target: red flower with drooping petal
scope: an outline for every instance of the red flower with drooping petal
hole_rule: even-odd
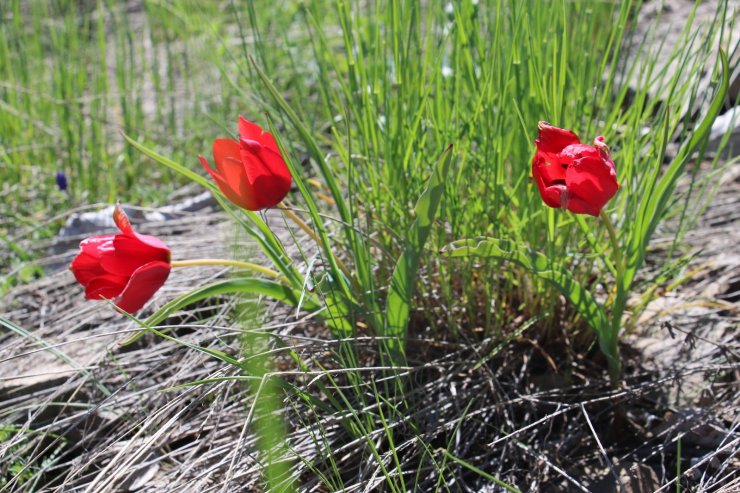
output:
[[[207,160],[203,156],[199,156],[201,162],[224,195],[237,206],[254,211],[272,207],[282,201],[290,189],[291,183],[291,176],[273,136],[269,133],[264,131],[257,125],[239,116],[239,142],[224,138],[216,139],[213,144],[215,170],[210,167]]]
[[[564,208],[574,213],[598,216],[602,208],[616,193],[619,187],[614,164],[609,155],[609,149],[602,136],[595,138],[593,146],[582,144],[576,134],[569,130],[558,128],[544,122],[538,122],[539,135],[535,142],[537,150],[532,162],[532,173],[544,202],[549,206],[555,208]]]
[[[85,287],[85,298],[95,300],[110,299],[121,309],[130,313],[138,311],[166,281],[171,269],[171,251],[159,238],[135,233],[125,213],[117,203],[112,218],[122,234],[97,236],[86,239],[80,243],[81,251],[70,264],[70,268],[78,282]]]

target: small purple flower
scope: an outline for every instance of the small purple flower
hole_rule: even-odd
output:
[[[56,174],[56,181],[58,188],[62,191],[66,191],[68,186],[67,178],[65,173],[59,170]]]

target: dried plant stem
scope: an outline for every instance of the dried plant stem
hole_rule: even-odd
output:
[[[612,301],[613,317],[611,327],[607,329],[609,337],[606,343],[606,347],[602,347],[609,361],[609,367],[612,383],[616,385],[621,375],[621,364],[618,346],[618,334],[620,329],[622,309],[616,308],[617,314],[614,313],[615,305],[621,306],[621,300],[625,298],[622,284],[624,279],[625,265],[616,230],[613,223],[605,211],[601,210],[599,216],[606,227],[611,242],[613,259],[616,269],[615,290],[616,288],[616,299]],[[603,334],[598,337],[603,338]]]
[[[313,229],[291,210],[287,206],[284,202],[281,202],[276,206],[301,229],[320,246],[322,244],[320,239],[313,230]],[[337,264],[347,277],[347,278],[351,278],[349,269],[338,257],[334,256]]]

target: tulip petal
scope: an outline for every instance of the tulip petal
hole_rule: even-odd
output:
[[[121,234],[92,237],[81,242],[81,250],[71,263],[69,267],[78,282],[84,286],[86,298],[95,300],[104,299],[113,300],[119,307],[131,312],[139,309],[164,282],[170,272],[170,249],[157,237],[136,234],[122,208],[117,203],[113,215],[114,221],[121,231]]]
[[[85,295],[86,299],[94,300],[107,299],[113,299],[121,293],[126,285],[127,280],[123,277],[110,274],[104,274],[91,279],[85,286]]]
[[[101,236],[91,237],[84,240],[80,243],[81,252],[93,257],[94,258],[100,258],[101,254],[106,251],[112,249],[115,235],[103,235]]]
[[[565,169],[560,165],[556,163],[551,163],[543,154],[537,151],[532,163],[532,173],[543,201],[550,207],[557,208],[561,208],[561,198],[566,189],[565,186]]]
[[[538,152],[533,161],[533,171],[532,169],[533,176],[539,175],[547,187],[548,186],[554,183],[553,182],[565,180],[566,174],[566,168],[560,163],[556,161],[554,162],[547,159],[543,154]]]
[[[133,229],[127,216],[123,209],[121,207],[119,203],[116,203],[113,214],[113,218],[114,222],[121,232],[124,234],[130,235],[133,234]]]
[[[224,195],[237,206],[254,211],[275,206],[283,199],[290,189],[292,179],[288,169],[272,135],[264,131],[257,125],[240,116],[239,121],[240,140],[237,142],[230,139],[216,139],[213,144],[215,170],[211,168],[205,158],[200,156],[201,162]]]
[[[126,277],[131,276],[134,271],[143,265],[153,261],[162,261],[169,262],[169,249],[164,253],[157,249],[153,249],[134,238],[128,237],[120,234],[115,241],[116,248],[114,253],[101,256],[98,260],[100,267],[106,272],[115,275]]]
[[[573,207],[581,208],[578,201],[574,201],[576,197],[587,204],[590,211],[584,212],[592,215],[597,216],[602,207],[612,198],[618,189],[617,179],[613,167],[601,159],[588,156],[576,160],[566,171],[566,185],[572,195],[569,203],[573,202]],[[574,212],[583,213],[575,210],[568,208]]]
[[[74,258],[69,267],[78,282],[84,286],[88,284],[93,279],[106,273],[104,269],[100,266],[100,262],[98,257],[89,254],[83,251]]]
[[[256,193],[260,198],[260,209],[273,207],[280,203],[285,197],[290,189],[290,181],[286,181],[282,178],[276,175],[259,177],[256,181],[254,185]]]
[[[238,142],[231,139],[220,138],[214,140],[212,148],[213,148],[214,161],[216,168],[221,175],[225,177],[224,169],[222,167],[225,160],[230,158],[236,160],[240,160],[240,152],[241,148]]]
[[[132,313],[137,311],[145,305],[146,303],[166,281],[170,272],[170,263],[160,261],[156,261],[140,266],[132,275],[125,287],[120,294],[114,301],[119,308],[127,312]]]
[[[616,192],[618,188],[615,166],[609,155],[609,149],[602,136],[595,138],[593,146],[581,144],[577,135],[572,131],[555,127],[546,122],[538,123],[538,137],[535,141],[537,149],[532,162],[532,173],[543,201],[550,207],[567,209],[572,212],[597,216],[602,208]]]
[[[546,122],[540,121],[538,125],[538,137],[535,141],[538,150],[551,156],[558,154],[566,147],[573,144],[579,144],[580,140],[574,132],[553,126]]]
[[[265,131],[259,126],[247,120],[247,119],[240,115],[239,118],[238,128],[240,136],[240,139],[246,139],[255,141],[279,154],[279,149],[274,138],[270,133]]]
[[[594,216],[598,216],[601,208],[597,208],[590,204],[585,201],[576,195],[570,194],[567,199],[566,204],[566,209],[573,213],[580,214],[586,214]]]
[[[229,200],[238,206],[250,210],[259,210],[259,202],[256,198],[241,158],[242,150],[238,143],[229,139],[216,139],[213,145],[214,159],[218,172],[216,173],[208,167],[205,159],[201,158],[202,162],[213,178],[219,188]]]
[[[546,205],[553,208],[560,208],[562,205],[563,197],[567,194],[567,190],[565,185],[560,184],[556,184],[551,186],[542,188],[540,190],[541,196]]]
[[[211,168],[206,158],[199,154],[199,158],[201,163],[206,170],[211,176],[214,180],[221,191],[225,194],[224,188],[229,188],[223,177],[216,171]]]
[[[100,258],[100,265],[107,273],[119,276],[128,277],[142,264],[141,258],[137,257],[113,255],[110,255]]]
[[[599,158],[599,150],[590,145],[584,144],[573,144],[565,147],[559,154],[561,162],[569,164],[582,157],[587,157]]]
[[[260,209],[272,207],[278,204],[289,192],[291,184],[291,175],[281,155],[272,151],[266,147],[261,147],[257,154],[242,149],[241,156],[247,175]]]
[[[153,236],[141,234],[134,231],[134,238],[139,241],[142,245],[146,245],[150,249],[157,251],[159,255],[160,259],[169,261],[170,257],[170,250],[165,243],[158,238]]]
[[[273,174],[289,184],[291,181],[291,175],[282,155],[277,151],[273,151],[268,147],[264,147],[261,153],[260,157]]]
[[[160,254],[157,258],[169,259],[169,249],[162,241],[155,237],[147,235],[142,235],[134,231],[127,216],[121,206],[117,203],[114,209],[113,218],[116,225],[121,231],[123,235],[116,235],[114,239],[114,243],[119,240],[122,236],[131,238],[136,240],[140,243],[142,247],[147,248]],[[114,248],[118,250],[119,246],[114,244]],[[128,252],[124,252],[124,254],[135,254]],[[156,255],[155,252],[150,255]],[[89,239],[94,240],[95,238]]]
[[[116,235],[113,241],[115,255],[102,255],[100,260],[103,267],[110,272],[115,273],[115,266],[112,271],[108,267],[118,263],[120,266],[121,261],[134,262],[138,265],[156,260],[169,261],[170,257],[170,249],[159,239],[151,236],[134,233],[134,236],[120,235]],[[133,271],[129,271],[125,274],[119,275],[129,275]]]
[[[225,171],[224,176],[224,182],[228,183],[228,188],[232,191],[230,195],[225,192],[226,195],[232,202],[241,207],[250,210],[258,210],[261,206],[246,172],[244,163],[240,160],[230,158],[225,161],[223,166]]]

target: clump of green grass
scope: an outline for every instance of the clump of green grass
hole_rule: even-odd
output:
[[[275,10],[257,2],[247,13],[254,45],[243,35],[244,52],[254,57],[254,64],[238,58],[236,68],[251,82],[250,91],[261,93],[270,114],[285,130],[283,140],[290,161],[307,160],[297,176],[321,176],[331,192],[342,227],[322,255],[331,264],[330,248],[346,251],[354,263],[354,278],[344,285],[339,271],[331,271],[338,291],[359,287],[347,317],[368,321],[374,334],[405,339],[409,319],[391,321],[400,265],[412,247],[416,257],[457,239],[487,237],[543,256],[582,289],[565,309],[560,301],[561,286],[517,262],[499,258],[456,260],[425,254],[421,265],[428,282],[416,283],[416,265],[408,275],[404,304],[418,306],[414,323],[444,337],[480,329],[481,335],[504,334],[513,320],[551,314],[537,322],[543,329],[573,329],[586,324],[595,329],[614,376],[618,373],[617,336],[629,319],[627,297],[655,289],[635,283],[651,238],[662,221],[678,214],[684,215],[676,240],[692,225],[685,209],[711,190],[700,180],[681,197],[673,196],[678,179],[702,159],[695,156],[723,102],[729,68],[715,63],[715,94],[699,94],[699,78],[685,79],[680,73],[699,73],[726,23],[717,21],[699,37],[687,27],[671,58],[684,72],[656,73],[656,59],[627,66],[621,57],[630,21],[641,3],[501,2],[491,5],[462,1],[424,6],[393,3],[312,2],[276,19]],[[536,124],[541,119],[578,132],[584,142],[603,133],[616,161],[621,190],[605,211],[617,225],[613,235],[599,220],[544,207],[529,178]],[[414,238],[420,211],[413,206],[425,193],[440,153],[453,143],[452,168],[444,177],[445,191],[428,250]],[[684,124],[686,101],[692,106],[705,97],[714,101],[706,117],[694,127]],[[638,72],[639,85],[631,103],[622,76]],[[580,304],[572,301],[591,291],[604,291],[606,299]],[[682,143],[679,152],[664,170],[668,140]],[[648,99],[648,90],[658,83],[665,89]],[[288,38],[277,33],[293,30],[300,35]],[[301,194],[311,210],[311,192]],[[411,301],[409,293],[416,286],[420,294]],[[295,63],[300,57],[312,63]]]
[[[513,337],[515,326],[551,334],[580,334],[576,350],[587,352],[597,339],[614,383],[620,378],[619,336],[660,287],[684,264],[669,259],[656,277],[644,281],[638,277],[651,239],[663,221],[681,216],[672,252],[694,220],[689,211],[711,193],[711,184],[696,177],[709,127],[721,108],[729,79],[726,61],[715,63],[712,95],[700,94],[698,79],[658,72],[655,58],[628,66],[621,57],[631,21],[641,3],[547,2],[533,1],[486,4],[468,1],[422,5],[392,1],[372,3],[318,1],[278,7],[269,2],[255,2],[237,15],[243,55],[216,59],[221,71],[244,97],[242,107],[263,109],[301,192],[295,199],[317,233],[315,254],[299,245],[305,266],[297,266],[260,216],[227,208],[254,237],[287,282],[228,281],[208,289],[258,292],[310,311],[319,308],[334,336],[347,342],[336,353],[347,372],[347,388],[332,382],[328,394],[340,392],[334,412],[350,412],[349,435],[366,440],[378,464],[385,464],[370,440],[377,432],[385,437],[395,459],[395,435],[382,412],[402,420],[408,404],[404,379],[395,377],[408,362],[407,342],[423,333],[439,339]],[[535,133],[539,119],[576,131],[584,141],[603,133],[616,163],[621,189],[604,211],[616,228],[594,219],[544,207],[529,177]],[[725,23],[720,21],[698,36],[686,28],[682,42],[670,56],[687,73],[699,73]],[[378,388],[363,383],[353,337],[366,333],[378,337],[378,357],[388,376]],[[138,149],[216,192],[215,187],[188,169],[130,140]],[[400,461],[394,460],[381,471],[392,490],[407,491]],[[695,125],[686,125],[685,102],[696,103],[709,97],[708,113]],[[317,176],[334,205],[324,208],[305,180]],[[639,84],[630,102],[623,75],[637,73]],[[374,395],[379,414],[369,417],[356,411],[366,408],[368,395]],[[675,194],[681,176],[694,180],[686,192]],[[670,140],[679,143],[679,152],[669,159],[665,151]],[[452,242],[454,259],[433,254]],[[657,84],[663,87],[648,98],[648,90]],[[246,116],[258,120],[260,111],[253,109]],[[335,221],[327,224],[323,211]]]
[[[37,473],[54,465],[65,449],[65,441],[61,440],[56,444],[51,446],[49,451],[42,460],[36,463],[29,460],[33,455],[31,448],[28,444],[16,441],[14,445],[3,447],[4,460],[0,470],[0,488],[4,488],[11,484],[20,485],[34,491],[40,482],[40,477]],[[9,443],[11,438],[17,438],[18,434],[28,437],[28,443],[39,436],[47,437],[43,433],[10,425],[0,427],[0,446]]]
[[[17,185],[15,193],[20,202],[31,200],[36,210],[62,206],[59,195],[49,194],[55,187],[55,171],[67,173],[72,202],[91,201],[110,202],[121,196],[129,200],[161,201],[172,188],[170,181],[175,176],[162,169],[153,169],[122,145],[117,130],[135,131],[161,141],[178,156],[185,156],[190,145],[202,138],[203,122],[200,105],[214,103],[214,97],[199,89],[210,83],[213,72],[201,68],[209,52],[199,15],[210,16],[213,24],[220,22],[219,10],[205,6],[188,13],[194,2],[182,1],[171,4],[150,1],[134,6],[102,1],[79,2],[67,0],[55,2],[9,0],[3,10],[0,49],[3,61],[0,67],[0,92],[3,112],[0,127],[2,154],[8,166],[3,167],[2,180]]]

